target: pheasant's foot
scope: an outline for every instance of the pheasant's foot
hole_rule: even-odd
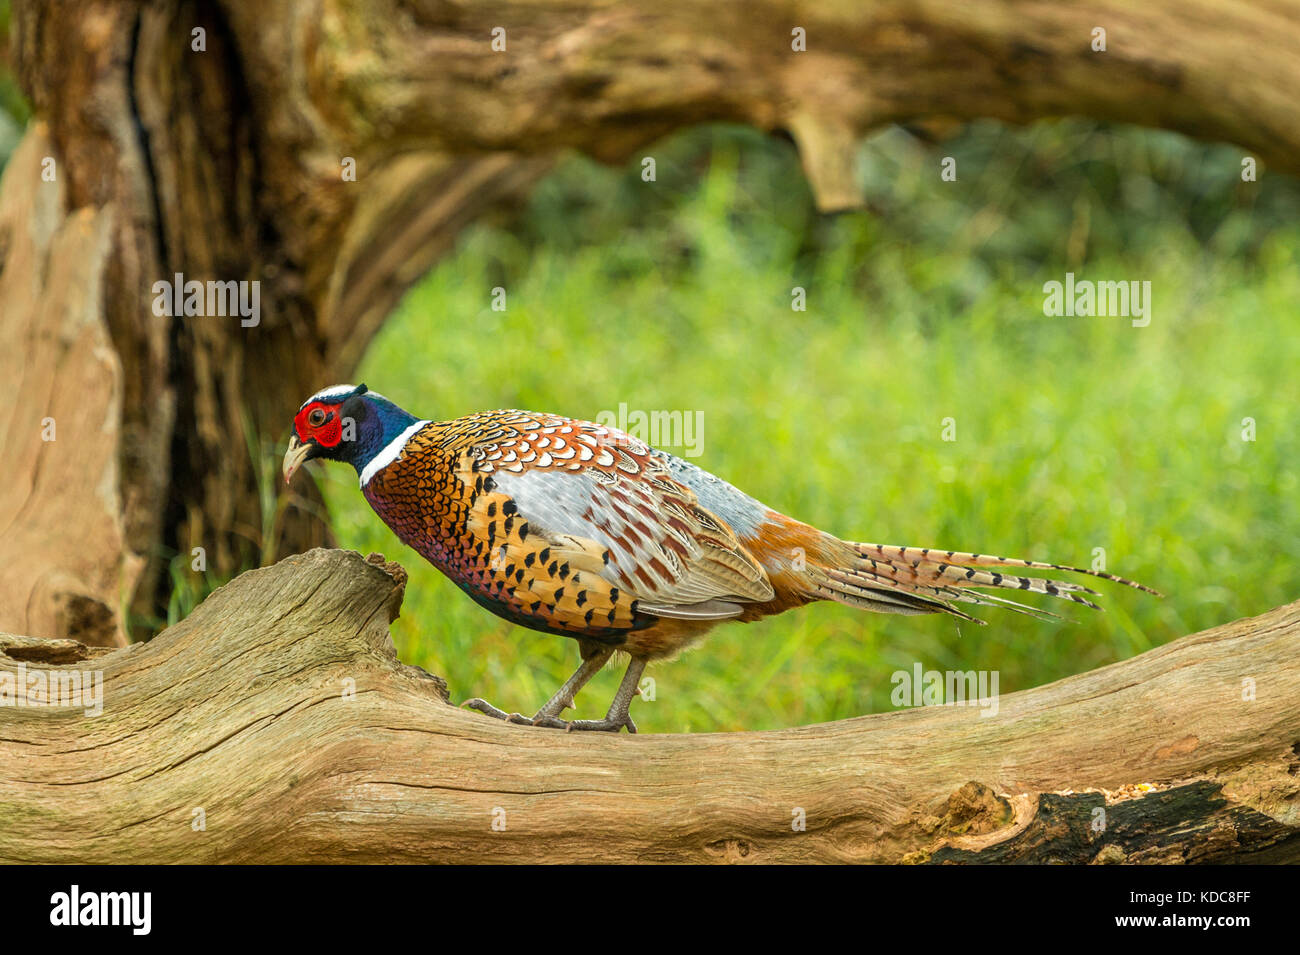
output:
[[[568,729],[569,722],[547,713],[544,709],[531,718],[516,712],[508,713],[480,698],[474,698],[464,702],[460,706],[471,708],[494,718],[518,725],[543,727],[557,729]]]
[[[612,715],[600,720],[574,720],[567,723],[566,728],[570,731],[600,731],[617,732],[626,726],[629,733],[633,734],[637,733],[636,723],[625,712],[621,717],[617,715]]]
[[[614,699],[604,719],[565,721],[558,716],[565,708],[574,707],[574,695],[607,661],[613,651],[603,650],[584,661],[575,673],[531,719],[516,713],[508,713],[480,698],[473,698],[461,704],[491,717],[516,724],[567,730],[617,732],[626,726],[630,733],[637,733],[637,728],[629,714],[630,701],[639,694],[637,684],[645,666],[645,661],[633,659],[629,665]]]
[[[631,700],[639,694],[638,683],[645,666],[645,661],[633,658],[630,663],[612,703],[604,719],[600,720],[575,720],[568,723],[567,730],[619,732],[625,726],[631,734],[637,733],[637,728],[629,713]]]

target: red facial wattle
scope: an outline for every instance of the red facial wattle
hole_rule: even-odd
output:
[[[314,402],[301,409],[294,420],[295,431],[300,441],[306,443],[310,440],[314,440],[323,447],[334,448],[340,443],[342,436],[341,424],[338,409],[320,402]],[[325,414],[325,420],[317,426],[311,425],[311,416],[318,410]]]

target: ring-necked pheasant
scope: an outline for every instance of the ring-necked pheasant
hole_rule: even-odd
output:
[[[482,606],[513,623],[578,640],[582,662],[576,672],[531,719],[503,711],[478,698],[465,704],[502,720],[556,728],[636,731],[628,711],[647,661],[674,655],[723,620],[751,621],[822,599],[868,610],[905,614],[947,613],[979,624],[958,605],[999,605],[1025,614],[1055,615],[975,588],[999,588],[1043,593],[1099,609],[1083,595],[1097,592],[1076,583],[1019,575],[999,568],[1049,569],[1087,574],[1156,593],[1139,584],[1110,574],[1055,564],[944,550],[848,542],[777,512],[710,473],[613,428],[555,415],[508,410],[480,413],[445,422],[420,420],[364,386],[341,385],[319,391],[300,406],[282,466],[286,483],[306,460],[324,458],[352,463],[367,501],[389,527]],[[617,649],[630,655],[630,663],[605,719],[565,721],[559,715]]]

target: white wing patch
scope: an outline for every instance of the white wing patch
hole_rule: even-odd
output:
[[[666,608],[735,599],[745,602],[771,600],[774,591],[762,568],[719,527],[712,532],[701,523],[709,519],[646,481],[621,480],[588,472],[532,470],[519,475],[499,467],[494,476],[498,487],[515,500],[520,512],[535,529],[554,534],[566,534],[593,541],[609,551],[608,573],[623,588],[657,607],[662,616]],[[730,616],[737,612],[719,603],[708,606],[707,615]]]

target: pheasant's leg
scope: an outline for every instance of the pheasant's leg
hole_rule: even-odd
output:
[[[567,707],[575,707],[574,696],[594,676],[601,670],[612,654],[613,650],[602,650],[583,661],[574,673],[539,710],[531,721],[533,725],[543,725],[558,728],[566,728],[568,724],[559,718],[560,713]]]
[[[644,660],[633,658],[630,663],[606,716],[603,720],[574,720],[567,724],[567,730],[595,730],[616,732],[626,726],[630,733],[636,733],[638,729],[628,713],[631,701],[638,693],[638,683],[646,665]]]
[[[613,650],[601,649],[582,661],[578,669],[531,719],[516,713],[509,714],[480,698],[471,699],[462,704],[492,717],[520,724],[566,728],[568,724],[558,717],[564,708],[573,706],[576,693],[602,668],[612,654]]]

